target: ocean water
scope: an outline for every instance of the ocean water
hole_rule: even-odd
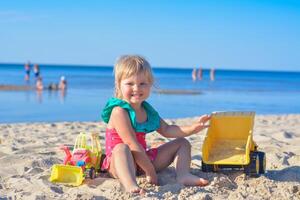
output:
[[[277,114],[300,113],[300,72],[245,71],[229,70],[224,70],[216,69],[215,74],[215,81],[209,81],[209,70],[203,70],[203,81],[193,82],[191,78],[191,69],[159,68],[154,68],[155,84],[154,89],[175,90],[190,90],[202,92],[198,95],[187,95],[179,94],[169,95],[156,93],[152,93],[148,100],[163,118],[179,118],[197,116],[215,111],[254,111],[258,114]],[[51,91],[45,90],[39,93],[34,90],[26,91],[0,91],[0,123],[25,122],[44,122],[67,121],[101,121],[101,112],[107,100],[113,96],[114,79],[112,67],[104,66],[73,66],[51,65],[40,65],[44,85],[47,86],[51,83],[57,83],[61,75],[66,76],[68,83],[68,89],[64,95],[59,91]],[[29,84],[24,81],[24,66],[16,64],[0,64],[0,85],[29,85],[34,86],[34,77],[32,71]]]

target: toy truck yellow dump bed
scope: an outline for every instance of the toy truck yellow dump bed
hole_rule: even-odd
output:
[[[254,122],[255,112],[216,112],[212,114],[210,122],[210,126],[207,131],[206,137],[203,144],[202,151],[202,156],[203,162],[207,164],[220,165],[245,165],[249,164],[250,160],[250,151],[254,150],[255,143],[253,141],[253,135],[252,137]]]
[[[56,164],[52,166],[52,168],[51,175],[49,179],[51,182],[64,184],[74,186],[78,186],[83,182],[84,178],[82,168],[77,166],[65,165],[60,164]]]

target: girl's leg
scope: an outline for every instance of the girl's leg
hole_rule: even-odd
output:
[[[200,186],[204,186],[208,184],[208,181],[192,174],[190,173],[191,151],[191,146],[189,142],[184,138],[179,138],[164,144],[159,147],[158,148],[158,153],[156,158],[153,163],[154,165],[156,170],[159,171],[167,167],[174,161],[175,161],[175,166],[177,178],[177,181],[185,185],[193,186],[197,185]]]
[[[124,189],[128,192],[135,193],[143,193],[143,191],[138,185],[136,181],[136,169],[134,159],[131,152],[129,148],[126,144],[121,143],[117,145],[113,149],[109,172],[114,178],[116,178],[120,179],[121,184],[126,188]]]

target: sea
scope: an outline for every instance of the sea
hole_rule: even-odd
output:
[[[170,68],[154,67],[153,70],[155,81],[152,94],[147,101],[156,109],[162,118],[172,119],[177,118],[193,117],[211,113],[215,111],[254,111],[258,114],[287,114],[300,113],[300,72],[268,71],[232,70],[215,69],[215,80],[211,81],[209,75],[209,69],[203,69],[203,76],[202,80],[193,81],[191,75],[193,69],[183,68]],[[0,91],[0,123],[39,122],[84,121],[101,121],[101,112],[109,98],[113,96],[114,85],[113,66],[89,66],[67,65],[39,65],[44,86],[46,87],[52,83],[58,83],[61,76],[65,76],[67,80],[68,86],[66,92],[45,90],[38,92],[34,90],[8,91]],[[23,64],[0,64],[0,85],[15,85],[22,86],[26,85],[34,87],[35,83],[35,78],[32,70],[29,83],[24,81],[25,72]],[[167,94],[156,92],[161,90],[168,91],[192,91],[192,94],[184,94],[180,93],[172,94]]]

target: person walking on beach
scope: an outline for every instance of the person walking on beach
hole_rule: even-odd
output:
[[[134,193],[145,193],[138,185],[136,179],[136,174],[145,174],[148,182],[154,184],[158,184],[157,172],[166,168],[175,160],[176,181],[187,186],[204,186],[208,184],[208,181],[190,173],[191,153],[191,145],[185,137],[195,134],[208,127],[206,123],[210,119],[210,115],[203,115],[195,122],[188,126],[184,126],[170,125],[161,118],[157,112],[146,100],[149,97],[151,88],[153,85],[154,79],[150,65],[143,57],[134,55],[127,55],[120,57],[114,67],[115,85],[115,97],[109,99],[102,113],[102,118],[107,125],[105,141],[106,147],[106,157],[103,162],[102,166],[102,170],[108,170],[109,174],[114,178],[118,178],[127,192]],[[177,138],[156,148],[147,149],[145,137],[147,133],[156,131],[163,136],[169,138]]]
[[[30,62],[28,61],[24,66],[25,71],[25,75],[24,79],[25,81],[29,81],[30,77],[30,73],[31,67],[30,66]]]
[[[40,69],[38,64],[34,64],[34,69],[33,67],[35,78],[38,79],[36,78],[40,77]]]

